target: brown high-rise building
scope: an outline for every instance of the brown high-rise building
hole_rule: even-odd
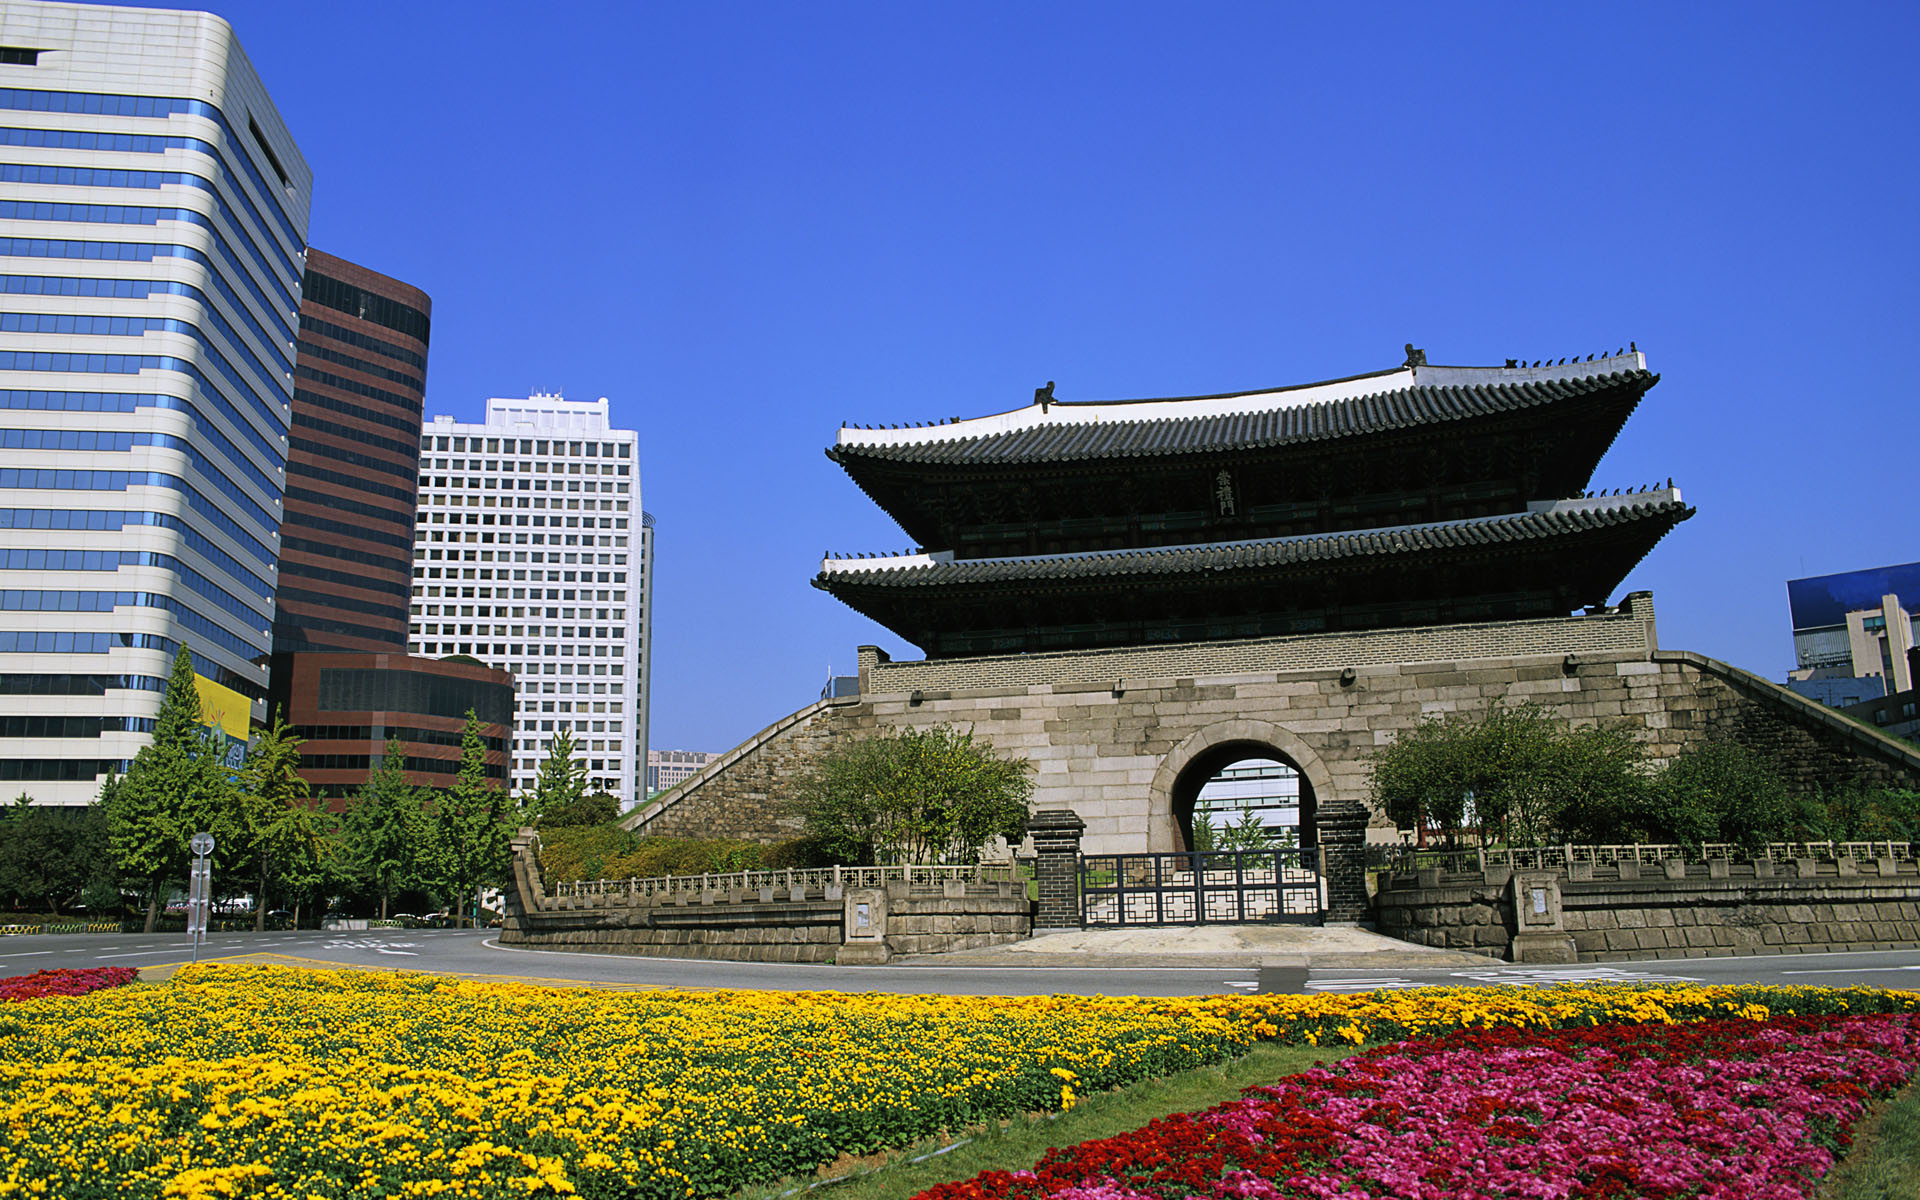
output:
[[[424,291],[320,251],[309,249],[303,285],[273,642],[275,653],[326,650],[406,652],[412,554],[431,302]]]
[[[383,759],[389,738],[403,741],[409,778],[418,785],[449,786],[457,772],[464,715],[472,710],[482,722],[490,778],[505,787],[508,743],[512,736],[513,676],[473,661],[408,657],[408,620],[431,301],[426,292],[355,264],[310,248],[303,282],[277,593],[270,702],[303,738],[302,773],[322,797],[350,796]]]

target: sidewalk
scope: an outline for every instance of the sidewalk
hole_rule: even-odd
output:
[[[1504,959],[1425,947],[1354,927],[1316,927],[1296,925],[1207,925],[1100,930],[1076,930],[1045,934],[1020,942],[966,951],[896,957],[893,964],[953,967],[1198,967],[1288,967],[1314,969],[1404,969],[1489,966]]]

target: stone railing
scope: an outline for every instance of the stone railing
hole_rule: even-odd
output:
[[[841,866],[585,881],[551,883],[544,894],[554,900],[616,897],[624,900],[692,894],[756,893],[768,888],[795,898],[806,893],[820,894],[852,888],[884,888],[889,882],[903,881],[910,886],[954,883],[991,885],[1015,883],[1017,874],[1012,864],[926,865],[909,864],[880,867]]]
[[[1915,842],[1902,841],[1814,841],[1770,843],[1751,850],[1735,843],[1675,844],[1563,845],[1523,848],[1434,849],[1410,846],[1370,846],[1367,853],[1368,868],[1408,874],[1428,869],[1453,874],[1484,873],[1490,869],[1523,870],[1564,870],[1580,865],[1630,863],[1655,867],[1670,861],[1697,864],[1717,861],[1784,864],[1803,859],[1867,862],[1885,858],[1908,863],[1917,857]]]
[[[513,841],[512,879],[506,893],[504,944],[622,954],[851,965],[884,963],[897,954],[923,954],[993,945],[1026,938],[1033,924],[1024,876],[1012,865],[837,867],[545,883],[541,876],[535,831],[525,828]]]

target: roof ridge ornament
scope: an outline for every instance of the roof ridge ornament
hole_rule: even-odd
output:
[[[1409,368],[1415,368],[1428,365],[1426,353],[1423,349],[1416,348],[1412,343],[1405,343],[1406,359],[1402,366]]]
[[[1051,404],[1055,402],[1054,393],[1055,382],[1050,380],[1043,387],[1034,389],[1034,402],[1039,405],[1043,414],[1047,412]]]

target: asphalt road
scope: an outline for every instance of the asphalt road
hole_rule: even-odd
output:
[[[1566,966],[1530,966],[1489,961],[1487,967],[1379,971],[1337,970],[1313,971],[1303,990],[1347,992],[1439,986],[1475,986],[1491,984],[1535,985],[1592,981],[1695,982],[1706,984],[1753,983],[1786,986],[1871,986],[1920,991],[1920,951],[1874,952],[1652,960]]]
[[[1278,967],[1163,966],[965,967],[928,962],[882,967],[848,967],[696,961],[515,949],[498,946],[497,931],[381,930],[364,932],[233,933],[216,935],[201,947],[201,961],[275,962],[290,965],[424,970],[482,978],[637,988],[672,987],[991,995],[1069,994],[1165,996],[1256,992],[1341,992],[1496,984],[1542,985],[1581,981],[1673,981],[1836,986],[1863,985],[1920,989],[1920,951],[1649,961],[1556,967],[1489,962],[1483,967],[1367,970]],[[180,934],[0,936],[0,977],[55,967],[113,966],[160,967],[192,961],[193,944]]]

